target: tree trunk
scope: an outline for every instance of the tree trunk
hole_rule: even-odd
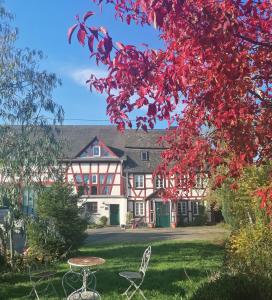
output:
[[[9,246],[10,250],[9,248],[10,252],[10,263],[13,270],[14,264],[14,252],[13,237],[13,227],[12,225],[9,231]]]

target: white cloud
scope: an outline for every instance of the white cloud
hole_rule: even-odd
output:
[[[76,69],[68,71],[68,75],[74,80],[74,82],[87,88],[89,88],[86,82],[89,79],[91,74],[98,78],[106,77],[107,76],[107,72],[103,70],[101,70],[90,68],[83,68],[79,69]]]

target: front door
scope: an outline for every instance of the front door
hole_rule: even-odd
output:
[[[156,209],[156,227],[170,227],[170,203],[168,202],[157,202],[155,203]]]
[[[119,205],[117,204],[111,204],[110,207],[110,225],[120,225],[119,212]]]

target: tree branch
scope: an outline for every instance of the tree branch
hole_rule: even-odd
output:
[[[271,43],[261,42],[255,40],[248,37],[246,37],[240,34],[238,34],[238,38],[239,37],[244,40],[249,42],[255,45],[257,45],[265,47],[272,48],[272,44]]]

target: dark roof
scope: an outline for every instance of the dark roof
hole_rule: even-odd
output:
[[[58,135],[60,138],[65,140],[66,145],[63,150],[65,159],[78,161],[82,161],[85,159],[79,158],[75,159],[77,154],[96,137],[101,140],[118,156],[120,160],[124,160],[125,171],[143,173],[152,173],[161,160],[160,154],[163,149],[163,146],[157,143],[160,136],[165,135],[165,130],[151,130],[147,132],[140,130],[127,129],[124,133],[120,133],[115,126],[104,126],[82,125],[64,125],[58,128],[60,131]],[[141,151],[149,151],[149,161],[141,161]]]

